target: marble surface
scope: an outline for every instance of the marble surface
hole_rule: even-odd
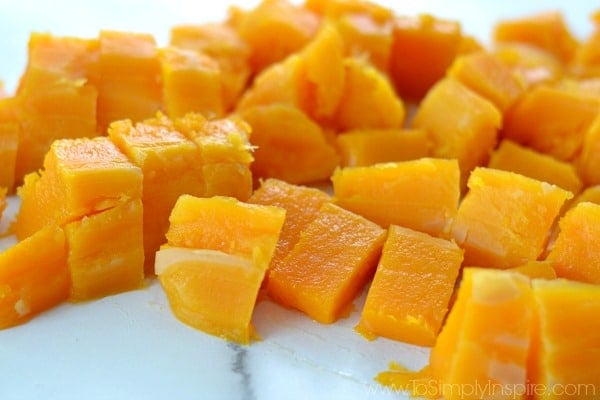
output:
[[[321,325],[295,311],[284,309],[268,301],[259,302],[254,317],[254,323],[263,340],[248,346],[238,346],[204,334],[177,321],[170,312],[165,296],[157,282],[152,281],[147,288],[81,304],[65,304],[43,314],[24,325],[0,332],[0,399],[12,400],[29,399],[115,399],[239,399],[243,400],[294,399],[407,399],[405,394],[392,392],[374,382],[373,377],[394,359],[415,370],[425,365],[429,350],[384,339],[369,342],[352,330],[358,319],[358,311],[333,325]],[[25,65],[27,39],[31,31],[46,31],[62,35],[94,36],[100,28],[129,30],[154,33],[159,44],[166,43],[169,27],[179,23],[223,20],[228,5],[252,6],[258,1],[195,2],[191,0],[153,0],[53,1],[22,0],[0,2],[0,75],[10,93]],[[461,20],[464,31],[487,41],[493,22],[500,18],[513,17],[536,11],[555,9],[563,11],[575,34],[583,38],[591,29],[588,14],[599,5],[593,1],[567,2],[556,0],[485,2],[461,0],[391,0],[380,2],[392,6],[398,13],[411,14],[423,12]],[[11,198],[9,209],[0,224],[0,233],[5,230],[18,205],[17,198]],[[0,251],[14,242],[14,238],[0,239]],[[354,303],[359,311],[364,297]]]

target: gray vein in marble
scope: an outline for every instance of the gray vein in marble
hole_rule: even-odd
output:
[[[241,385],[242,387],[240,400],[257,400],[252,387],[251,375],[247,367],[247,357],[248,353],[246,348],[237,344],[229,342],[228,347],[234,351],[234,358],[232,363],[231,370],[241,378]]]

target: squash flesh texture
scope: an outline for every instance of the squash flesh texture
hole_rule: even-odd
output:
[[[349,167],[335,171],[332,178],[335,203],[385,227],[394,224],[425,232],[435,236],[448,236],[450,225],[457,211],[460,193],[459,186],[460,174],[457,160],[449,160],[424,158],[418,160],[380,164],[367,167]]]
[[[330,203],[325,203],[317,214],[315,218],[303,231],[299,240],[277,268],[273,268],[270,272],[267,289],[272,298],[281,304],[298,309],[317,321],[323,323],[333,323],[347,310],[351,302],[364,286],[373,273],[385,239],[386,231],[370,221]]]
[[[40,174],[32,173],[26,177],[24,186],[20,187],[21,206],[16,222],[16,236],[21,240],[43,227],[53,225],[59,226],[87,215],[110,208],[129,200],[141,197],[142,187],[142,171],[130,162],[106,136],[92,139],[63,139],[54,141],[44,160],[44,169]]]
[[[161,284],[166,292],[171,307],[177,317],[189,325],[208,333],[243,344],[248,344],[253,335],[251,320],[253,310],[265,271],[252,263],[249,258],[230,255],[219,251],[186,249],[165,247],[157,253],[157,272]],[[166,265],[161,272],[158,267],[159,263]]]
[[[138,198],[103,211],[83,217],[79,220],[66,224],[64,229],[68,244],[68,262],[71,279],[70,301],[83,301],[129,290],[141,288],[144,276],[143,217],[142,201]]]
[[[587,186],[596,185],[600,185],[600,118],[598,115],[591,124],[585,133],[581,150],[574,163],[580,175]]]
[[[11,191],[13,190],[15,175],[15,169],[18,145],[19,140],[20,128],[17,122],[4,122],[3,118],[0,116],[0,185]],[[0,103],[0,109],[3,108]],[[0,114],[2,113],[1,109]]]
[[[67,266],[67,254],[65,236],[62,229],[57,227],[48,227],[39,231],[32,236],[16,244],[0,254],[0,330],[25,322],[30,318],[60,303],[68,298],[70,283],[69,272]]]
[[[425,346],[433,346],[449,307],[449,303],[463,258],[463,252],[455,243],[402,227],[391,225],[388,230],[388,234],[374,278],[369,289],[359,324],[358,329],[404,342]]]
[[[529,44],[514,42],[506,42],[502,43],[497,43],[491,54],[506,65],[523,85],[526,90],[542,83],[552,83],[560,79],[564,74],[564,65],[554,56],[545,50]]]
[[[597,256],[600,247],[597,239],[600,234],[600,205],[588,202],[581,202],[571,209],[560,219],[559,224],[560,231],[546,259],[552,263],[559,277],[596,284],[600,284],[600,263]]]
[[[5,209],[7,205],[6,197],[7,193],[7,188],[5,187],[0,187],[0,221],[2,218],[2,214]]]
[[[517,272],[529,277],[533,279],[556,279],[557,275],[552,263],[546,260],[542,261],[535,260],[537,261],[530,261],[520,266],[507,269],[513,272]]]
[[[471,174],[468,181],[469,191],[462,201],[452,227],[452,236],[465,251],[465,264],[485,267],[504,268],[516,267],[530,261],[536,260],[543,250],[547,239],[547,235],[564,202],[572,197],[571,193],[550,184],[507,171],[478,167]]]

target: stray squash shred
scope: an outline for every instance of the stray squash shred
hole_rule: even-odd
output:
[[[573,36],[561,13],[555,11],[499,21],[493,28],[491,47],[464,33],[459,22],[428,15],[406,16],[366,0],[304,1],[264,0],[251,10],[233,7],[223,22],[173,26],[167,46],[160,47],[151,34],[102,30],[95,38],[58,37],[47,33],[32,33],[28,45],[28,62],[14,95],[0,94],[0,217],[10,195],[20,196],[20,207],[10,229],[19,242],[0,253],[0,329],[13,327],[65,301],[80,302],[143,287],[156,276],[176,318],[203,332],[246,345],[260,337],[251,323],[257,301],[272,301],[297,310],[319,323],[330,324],[349,315],[360,292],[366,293],[356,331],[369,339],[381,337],[431,348],[428,366],[415,372],[393,363],[375,378],[381,384],[427,398],[560,399],[552,387],[581,382],[600,393],[600,261],[600,9],[592,15],[593,31],[586,39]],[[476,385],[486,392],[466,393]]]

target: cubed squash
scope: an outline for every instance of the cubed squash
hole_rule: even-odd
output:
[[[136,165],[141,169],[143,177],[142,189],[143,217],[143,233],[146,272],[151,273],[154,267],[154,254],[165,241],[165,235],[169,226],[169,216],[174,205],[180,195],[184,193],[197,196],[205,195],[205,180],[198,146],[176,129],[170,119],[159,113],[155,118],[144,120],[135,124],[128,120],[114,121],[109,127],[108,131],[111,141]]]
[[[452,241],[433,237],[427,234],[391,224],[373,280],[367,294],[366,300],[357,329],[367,335],[378,335],[413,344],[424,346],[433,346],[449,309],[449,303],[463,258],[463,251]]]
[[[219,117],[224,114],[224,106],[222,98],[221,72],[218,62],[210,57],[197,51],[183,49],[175,47],[167,47],[160,50],[161,74],[163,93],[163,100],[166,113],[171,117],[180,117],[189,112],[198,112],[210,118]]]
[[[576,398],[596,398],[600,392],[600,371],[597,367],[600,363],[600,354],[597,349],[600,338],[600,320],[597,313],[600,308],[600,286],[561,279],[555,280],[534,280],[532,284],[537,323],[533,333],[531,347],[529,379],[532,388],[537,390],[535,399],[544,400],[552,400]]]
[[[381,164],[365,167],[348,167],[336,170],[332,177],[334,201],[340,206],[365,217],[384,227],[394,224],[425,232],[435,236],[448,236],[451,223],[456,215],[460,193],[459,185],[460,175],[457,160],[423,158],[416,160]]]
[[[91,139],[63,139],[54,141],[44,160],[44,169],[39,173],[31,173],[26,176],[24,185],[19,188],[18,193],[21,199],[21,205],[15,224],[17,238],[22,240],[45,226],[61,226],[84,216],[102,211],[131,200],[142,198],[142,170],[127,159],[118,149],[108,137],[98,137]]]
[[[527,89],[541,83],[553,83],[560,79],[565,73],[565,67],[560,60],[550,53],[538,47],[526,43],[510,42],[496,43],[491,51],[492,55],[498,59],[504,64],[509,67],[512,72],[518,79],[521,84]]]
[[[341,159],[341,167],[367,166],[379,163],[414,160],[428,156],[431,144],[426,131],[419,129],[359,129],[340,133],[336,137],[336,146]]]
[[[84,301],[129,290],[138,289],[143,286],[144,273],[143,206],[141,200],[137,198],[96,213],[85,216],[78,220],[66,224],[64,228],[68,247],[68,254],[67,261],[69,269],[71,284],[69,299],[73,301]]]
[[[371,1],[355,0],[304,0],[304,6],[323,17],[333,19],[339,19],[346,15],[354,15],[359,14],[366,15],[375,21],[381,22],[391,20],[394,15],[392,10],[384,6]]]
[[[296,244],[280,264],[270,270],[267,288],[269,295],[276,301],[282,305],[300,310],[311,318],[321,323],[333,323],[348,312],[352,301],[360,292],[373,274],[386,236],[386,231],[377,225],[356,214],[330,203],[325,203],[311,222],[305,228]]]
[[[501,124],[501,115],[497,108],[488,100],[477,94],[458,81],[452,78],[444,78],[432,87],[420,104],[411,125],[414,128],[426,130],[433,142],[432,153],[433,157],[450,158],[456,158],[459,163],[462,176],[464,182],[473,168],[487,163],[491,150],[495,147],[497,140],[497,134]]]
[[[308,117],[299,109],[283,104],[274,104],[266,106],[259,106],[243,110],[239,115],[252,126],[251,142],[256,148],[254,154],[255,160],[251,167],[253,174],[256,178],[275,178],[298,184],[302,184],[321,181],[328,179],[338,164],[339,160],[335,147],[328,142],[322,127]]]
[[[504,139],[500,143],[498,147],[492,154],[489,163],[487,167],[515,172],[538,180],[550,183],[576,194],[582,189],[583,185],[573,164],[558,160],[546,154],[540,153],[534,150],[518,144],[508,139]]]
[[[151,117],[162,108],[161,68],[156,43],[154,37],[148,34],[102,30],[99,35],[100,45],[99,66],[101,77],[98,87],[98,127],[100,132],[104,133],[112,121],[128,118],[135,122]]]
[[[600,184],[600,114],[593,121],[585,132],[583,137],[583,141],[581,151],[576,158],[574,163],[580,175],[587,186]]]
[[[600,259],[596,256],[600,250],[600,242],[598,238],[600,234],[600,205],[588,202],[581,202],[571,209],[560,219],[559,224],[560,231],[546,259],[552,263],[559,277],[579,281],[600,284]]]
[[[20,128],[17,122],[4,122],[0,120],[0,185],[12,191],[15,179],[15,170]]]
[[[546,260],[533,260],[535,261],[530,261],[520,266],[507,269],[513,272],[517,272],[529,277],[533,279],[556,279],[557,275],[552,263]]]
[[[70,279],[67,267],[67,248],[63,229],[54,226],[42,229],[30,237],[16,244],[0,253],[0,329],[6,328],[23,323],[35,315],[59,304],[69,297]]]
[[[449,400],[460,399],[479,399],[483,397],[493,399],[526,399],[527,366],[534,314],[533,308],[534,304],[530,286],[529,278],[517,273],[492,269],[466,268],[463,272],[463,276],[456,301],[430,354],[429,371],[433,378],[439,381],[437,395]],[[476,387],[486,388],[484,393],[469,389]]]
[[[469,190],[461,202],[452,226],[452,236],[465,251],[465,264],[483,267],[506,268],[515,267],[537,259],[544,249],[550,229],[564,202],[572,197],[571,193],[554,185],[508,171],[479,167],[471,173],[468,182]]]
[[[390,74],[397,90],[404,97],[417,100],[422,98],[437,81],[444,77],[446,70],[451,64],[458,53],[462,42],[462,36],[460,24],[455,21],[440,19],[430,15],[398,17],[394,21],[392,33],[392,44],[390,60]]]

